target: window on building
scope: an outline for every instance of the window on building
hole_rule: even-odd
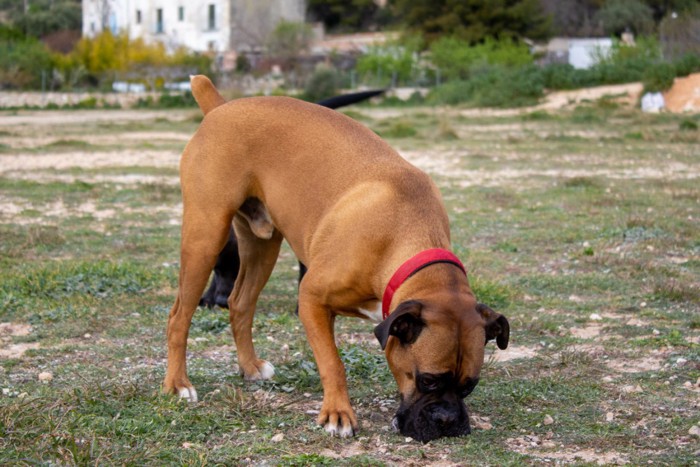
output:
[[[184,22],[184,7],[182,6],[181,5],[178,9],[178,21],[182,22],[183,20]]]
[[[142,14],[141,10],[136,10],[136,24],[141,24],[142,20]]]
[[[208,29],[212,30],[216,28],[216,9],[214,4],[209,4],[208,13]]]
[[[163,9],[159,7],[156,11],[156,33],[160,34],[164,32],[163,17]]]

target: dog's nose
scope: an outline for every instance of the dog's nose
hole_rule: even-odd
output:
[[[440,424],[444,426],[453,424],[457,422],[458,418],[458,414],[443,407],[437,407],[432,411],[430,416],[433,421]]]

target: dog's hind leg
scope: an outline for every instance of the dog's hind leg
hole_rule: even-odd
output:
[[[200,297],[215,263],[217,257],[228,237],[231,217],[225,213],[217,213],[186,204],[183,216],[181,247],[181,258],[178,295],[170,313],[167,326],[168,360],[166,375],[163,384],[163,392],[177,394],[193,402],[197,400],[197,393],[186,375],[186,344],[192,317],[198,305]]]
[[[239,245],[240,269],[233,291],[229,299],[229,307],[230,321],[237,349],[240,370],[246,380],[270,379],[274,374],[274,367],[268,362],[257,357],[252,340],[252,330],[253,318],[259,294],[268,280],[278,257],[283,237],[278,230],[274,229],[268,238],[261,238],[256,235],[256,231],[242,215],[236,214],[233,222]]]

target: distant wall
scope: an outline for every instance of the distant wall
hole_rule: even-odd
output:
[[[79,92],[75,93],[59,92],[16,92],[0,91],[0,108],[26,107],[45,107],[51,104],[56,105],[60,107],[65,106],[75,105],[92,98],[96,99],[99,107],[103,104],[116,105],[126,108],[133,106],[139,99],[145,99],[150,96],[155,99],[162,94],[158,93],[99,93]]]

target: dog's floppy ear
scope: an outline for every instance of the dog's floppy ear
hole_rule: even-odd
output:
[[[381,345],[382,350],[384,350],[390,335],[397,337],[402,344],[409,344],[415,341],[425,325],[425,323],[421,318],[421,312],[423,305],[418,301],[411,300],[402,302],[389,317],[375,327],[374,333]]]
[[[485,328],[486,334],[486,342],[495,338],[499,349],[504,350],[507,348],[509,340],[509,324],[507,319],[502,315],[496,312],[486,305],[479,303],[476,308],[477,312],[479,312],[486,322]]]

